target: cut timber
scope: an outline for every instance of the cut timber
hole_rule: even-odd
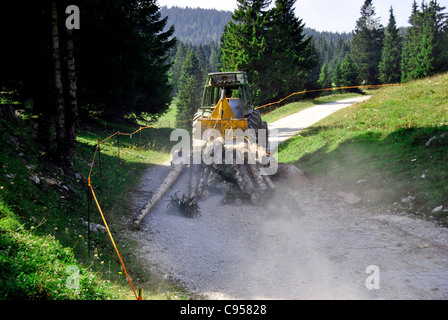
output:
[[[197,195],[197,191],[199,180],[199,176],[201,172],[201,165],[199,164],[192,164],[190,167],[190,188],[189,190],[190,194],[190,198],[194,199]]]
[[[197,197],[202,197],[202,193],[203,193],[207,185],[207,182],[208,176],[211,170],[211,167],[207,165],[202,168],[202,170],[201,175],[198,186],[196,192]]]
[[[241,165],[240,167],[240,171],[242,176],[245,189],[250,195],[250,200],[252,204],[256,205],[258,201],[258,199],[255,188],[249,173],[245,165]]]
[[[151,210],[171,187],[176,181],[182,172],[185,166],[184,164],[171,164],[170,170],[165,178],[161,184],[157,189],[152,195],[145,206],[141,210],[137,218],[133,220],[133,227],[138,228],[140,224],[146,216]]]
[[[260,175],[259,168],[255,165],[248,165],[249,171],[252,175],[254,180],[255,180],[257,187],[259,193],[262,194],[267,190],[267,187],[264,179],[263,176]]]

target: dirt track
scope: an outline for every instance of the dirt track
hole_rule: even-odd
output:
[[[315,186],[307,185],[293,189],[284,185],[277,185],[278,190],[268,207],[221,205],[222,195],[217,194],[199,203],[202,216],[194,219],[185,218],[174,212],[167,212],[167,199],[176,192],[188,193],[189,173],[187,169],[165,197],[144,220],[139,231],[134,231],[129,235],[140,242],[139,256],[154,263],[154,269],[179,282],[188,289],[209,299],[448,299],[448,230],[426,221],[348,204],[340,197],[326,193]],[[143,206],[149,195],[166,174],[168,167],[161,165],[148,171],[142,182],[141,191],[135,195],[135,213]],[[369,284],[380,285],[375,289],[368,289]]]

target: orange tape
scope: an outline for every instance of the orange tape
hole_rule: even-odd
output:
[[[395,83],[397,84],[392,84],[372,85],[363,85],[359,86],[341,87],[323,89],[307,90],[306,90],[294,93],[293,93],[282,99],[276,102],[269,103],[258,107],[254,108],[255,110],[263,108],[272,105],[280,103],[285,100],[294,95],[306,93],[310,92],[314,92],[329,91],[345,89],[362,88],[369,88],[386,86],[390,86],[401,85],[401,83]]]
[[[123,261],[116,245],[105,218],[101,208],[99,204],[95,193],[91,184],[90,178],[88,178],[88,185],[91,191],[96,204],[101,215],[103,221],[108,233],[112,243],[115,249],[120,261],[124,271],[132,289],[137,300],[142,300],[137,294],[135,290],[131,280],[128,274]]]

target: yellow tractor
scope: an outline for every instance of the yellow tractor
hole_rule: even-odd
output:
[[[266,157],[269,157],[267,122],[262,121],[260,112],[253,107],[248,80],[246,72],[236,71],[232,72],[208,73],[208,80],[204,90],[202,104],[195,115],[193,123],[193,157],[200,153],[204,155],[212,153],[215,161],[206,163],[203,157],[200,163],[196,162],[191,166],[190,187],[190,199],[198,198],[203,199],[208,198],[209,192],[215,182],[231,177],[232,184],[237,187],[237,191],[230,188],[231,184],[227,183],[227,195],[233,194],[237,203],[246,196],[254,204],[260,202],[260,198],[267,193],[272,193],[273,184],[269,177],[261,174],[260,170],[265,164]],[[195,149],[195,140],[199,142],[200,147]],[[227,161],[230,153],[231,162]],[[212,136],[208,135],[212,131]]]
[[[265,129],[266,139],[266,147],[268,142],[267,123],[261,119],[261,115],[259,111],[254,109],[252,102],[249,85],[246,72],[238,71],[233,72],[228,72],[212,73],[208,74],[208,80],[205,87],[201,106],[195,115],[193,125],[195,131],[199,126],[201,137],[209,129],[214,129],[219,131],[224,140],[228,132],[234,132],[237,128],[245,132],[248,128],[256,137],[256,142],[258,143],[258,129]]]

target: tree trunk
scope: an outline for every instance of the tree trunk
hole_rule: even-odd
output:
[[[57,6],[56,2],[52,2],[52,52],[53,56],[54,78],[55,95],[56,117],[55,121],[56,127],[56,135],[57,147],[59,154],[63,154],[63,147],[65,140],[65,123],[64,104],[64,100],[62,78],[61,70],[60,53],[60,46],[58,24],[58,17]]]
[[[176,181],[182,172],[185,166],[184,164],[180,164],[174,165],[172,164],[169,172],[163,181],[157,189],[152,195],[145,206],[141,210],[137,218],[133,220],[133,226],[137,229],[142,221],[155,205],[160,201],[163,196],[171,187]]]
[[[76,93],[77,93],[77,88],[74,53],[74,46],[72,33],[71,29],[66,28],[67,44],[67,51],[66,55],[67,61],[67,95],[65,113],[65,130],[66,128],[63,161],[63,166],[67,169],[72,169],[73,165],[73,156],[75,151],[78,122],[78,109]]]

